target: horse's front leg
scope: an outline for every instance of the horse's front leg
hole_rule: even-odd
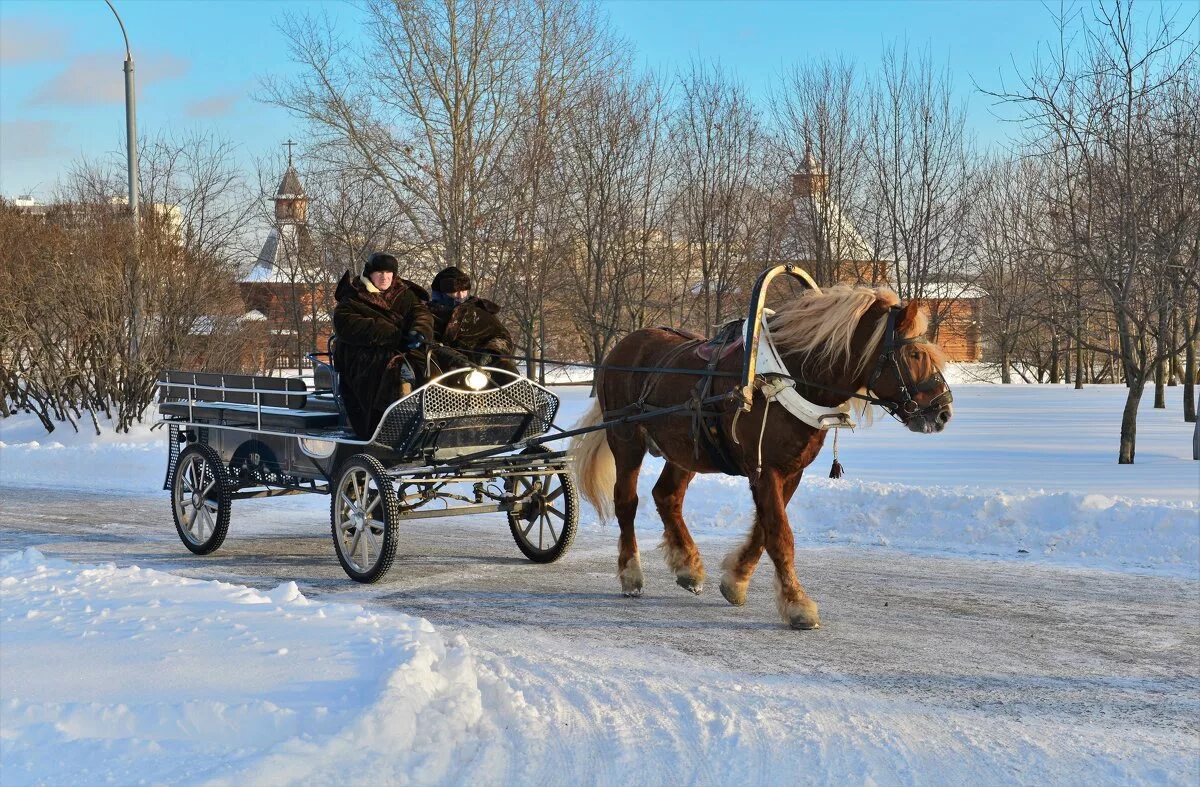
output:
[[[786,511],[787,485],[777,472],[765,469],[754,489],[758,522],[763,531],[765,549],[775,565],[776,575],[776,597],[778,609],[784,621],[796,629],[819,629],[820,621],[817,604],[808,597],[796,576],[794,568],[794,539]]]
[[[756,512],[750,532],[746,540],[737,548],[729,553],[722,563],[723,573],[720,585],[720,590],[724,598],[732,605],[741,606],[745,604],[749,582],[760,560],[765,547],[765,535],[760,515]],[[800,482],[801,474],[797,473],[782,482],[783,501],[785,506]]]
[[[644,580],[635,532],[635,525],[638,502],[637,486],[641,464],[645,454],[645,445],[636,439],[624,440],[610,437],[609,444],[613,451],[616,471],[614,490],[614,510],[620,529],[618,563],[618,576],[624,596],[637,597],[642,596]]]
[[[687,488],[695,473],[668,461],[653,489],[653,496],[659,513],[664,525],[664,534],[661,546],[668,566],[675,575],[677,584],[696,595],[702,592],[705,575],[702,559],[683,518],[683,503]]]

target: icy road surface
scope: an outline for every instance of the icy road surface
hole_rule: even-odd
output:
[[[539,567],[520,558],[498,516],[419,522],[409,527],[388,582],[365,589],[347,580],[333,556],[321,497],[235,503],[230,537],[217,554],[197,559],[185,551],[172,530],[165,496],[152,497],[5,488],[0,506],[0,554],[35,545],[46,557],[83,565],[113,563],[250,586],[281,605],[296,594],[278,586],[292,579],[312,602],[330,605],[320,624],[362,622],[343,602],[424,617],[459,656],[428,673],[428,690],[444,700],[422,699],[425,715],[396,719],[366,696],[349,698],[320,719],[306,720],[286,682],[264,679],[265,714],[278,707],[279,721],[258,720],[234,758],[206,755],[236,717],[196,720],[193,749],[94,739],[101,732],[41,730],[13,718],[18,705],[4,706],[3,773],[6,785],[82,773],[149,780],[322,783],[345,777],[410,783],[762,784],[829,783],[1196,783],[1200,706],[1199,588],[1194,578],[1003,561],[913,555],[874,545],[803,548],[796,557],[801,579],[822,606],[822,630],[791,632],[776,621],[767,563],[755,574],[747,607],[732,609],[711,586],[698,598],[676,588],[653,547],[652,528],[642,526],[647,597],[622,599],[613,578],[616,528],[585,526],[564,561]],[[34,631],[21,607],[38,576],[31,570],[5,581],[5,651],[11,657],[13,632]],[[305,644],[309,623],[294,611],[285,625],[269,627],[273,638],[295,637],[288,659],[330,646],[321,638]],[[226,657],[218,652],[196,685],[223,702],[231,690],[220,674]],[[712,570],[740,532],[702,535],[700,549]],[[47,685],[4,686],[5,700],[20,693],[23,713],[58,690]],[[139,710],[113,710],[102,698],[74,713],[121,720]],[[63,568],[49,585],[69,594],[79,574]],[[108,569],[105,593],[140,580]],[[189,628],[236,619],[234,606]],[[154,578],[165,598],[186,591]],[[73,667],[84,672],[102,667],[86,659]],[[226,653],[231,665],[246,657],[239,648]],[[122,755],[106,772],[106,751]],[[39,673],[29,663],[7,674]]]

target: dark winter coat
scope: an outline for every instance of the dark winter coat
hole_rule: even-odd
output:
[[[434,319],[435,336],[440,343],[464,354],[474,363],[507,369],[515,373],[518,369],[511,360],[501,357],[513,354],[514,344],[511,335],[499,318],[500,306],[489,300],[472,296],[459,305],[436,300],[430,302],[429,307]]]
[[[425,303],[426,293],[417,285],[396,276],[390,289],[382,292],[370,292],[361,278],[347,270],[335,290],[336,306],[333,313],[333,324],[336,337],[333,360],[340,379],[339,393],[355,432],[363,439],[371,437],[386,407],[401,396],[403,378],[401,374],[409,332],[415,330],[428,342],[433,338],[433,318]],[[408,353],[411,368],[417,374],[424,373],[424,353]]]

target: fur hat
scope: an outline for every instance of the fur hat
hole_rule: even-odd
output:
[[[470,290],[473,284],[469,275],[454,265],[441,270],[434,278],[431,287],[435,291],[447,293]]]
[[[396,257],[387,253],[378,252],[371,254],[364,265],[363,276],[369,276],[372,272],[385,271],[389,271],[394,274],[398,273],[398,261]]]

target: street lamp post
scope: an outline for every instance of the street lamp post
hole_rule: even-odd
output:
[[[126,57],[124,62],[128,183],[128,201],[130,210],[131,234],[128,274],[128,283],[130,302],[127,380],[135,385],[140,376],[141,368],[140,347],[141,313],[140,252],[139,248],[140,222],[140,207],[136,120],[136,101],[133,59],[125,26],[111,0],[105,0],[120,26],[126,49]]]
[[[111,0],[104,0],[120,25],[126,48],[126,57],[124,63],[127,143],[128,191],[128,197],[135,237],[135,240],[139,230],[139,198],[138,159],[136,125],[136,103],[134,69],[133,60],[126,30],[122,21]]]

